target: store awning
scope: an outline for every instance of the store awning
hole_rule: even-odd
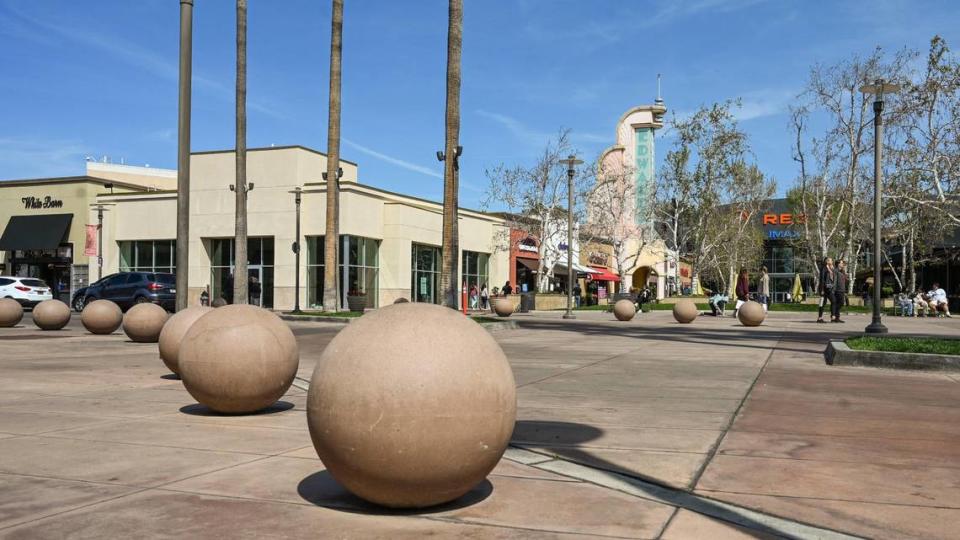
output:
[[[73,216],[72,214],[46,214],[42,215],[20,216],[11,217],[0,239],[0,250],[4,251],[25,250],[43,250],[56,249],[67,236]]]
[[[598,271],[581,265],[577,263],[573,263],[573,267],[575,271],[579,274],[590,274],[592,275],[600,273]],[[557,273],[565,275],[567,274],[567,267],[565,263],[557,262],[554,267],[554,273],[557,274]]]
[[[517,257],[516,260],[517,262],[528,269],[533,272],[538,272],[539,268],[539,260],[529,259]]]
[[[620,280],[619,276],[610,272],[608,268],[596,266],[591,266],[592,269],[599,273],[590,275],[592,280],[597,281],[608,281],[619,282]]]

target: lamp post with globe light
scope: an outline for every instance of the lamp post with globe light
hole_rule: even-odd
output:
[[[563,316],[564,319],[576,319],[572,313],[573,299],[573,291],[576,275],[573,265],[573,219],[574,197],[573,184],[575,173],[574,166],[584,162],[573,155],[569,155],[567,159],[558,160],[559,162],[567,165],[568,191],[568,206],[567,213],[568,217],[567,222],[568,227],[567,236],[567,273],[568,277],[567,292],[567,303],[566,312]]]

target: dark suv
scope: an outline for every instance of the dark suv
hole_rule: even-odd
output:
[[[155,303],[172,312],[175,308],[176,291],[174,274],[168,273],[140,272],[122,272],[109,275],[86,287],[77,291],[72,302],[73,307],[82,309],[87,303],[100,299],[112,300],[125,310],[138,303]]]

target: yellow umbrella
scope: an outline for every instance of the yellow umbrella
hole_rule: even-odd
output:
[[[795,276],[794,282],[791,294],[795,302],[801,302],[803,298],[803,291],[800,277],[798,272]]]
[[[705,293],[700,279],[698,278],[696,281],[695,289],[693,294],[696,296],[705,296]]]

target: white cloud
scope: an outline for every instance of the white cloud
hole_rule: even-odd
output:
[[[550,132],[542,131],[531,128],[515,118],[499,113],[479,109],[474,111],[479,115],[492,120],[504,127],[510,133],[518,139],[530,145],[539,147],[546,144],[550,140],[556,137],[556,132]],[[610,136],[573,130],[570,134],[570,140],[575,142],[590,143],[604,143],[611,144],[614,139],[612,135]]]
[[[387,155],[357,143],[345,138],[341,138],[342,142],[348,146],[356,150],[380,160],[397,166],[409,170],[433,177],[443,179],[443,174],[431,168],[413,163]]]

